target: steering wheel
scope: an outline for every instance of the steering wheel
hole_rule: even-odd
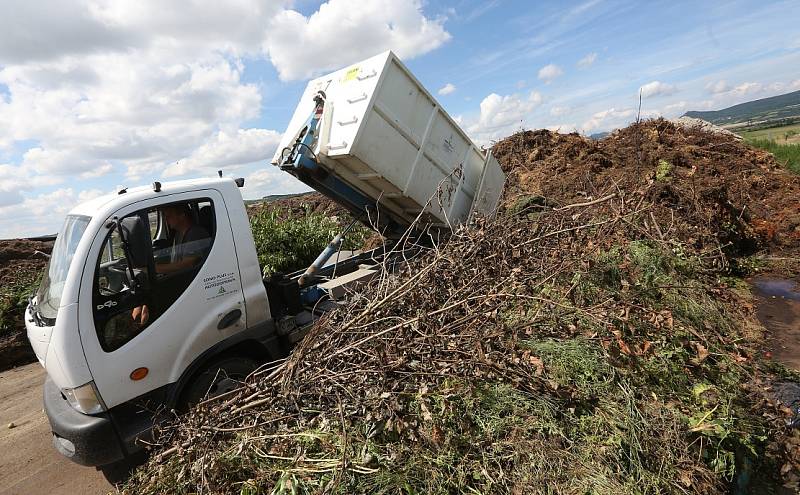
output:
[[[110,295],[119,293],[129,288],[130,283],[126,258],[122,258],[107,267],[108,275],[108,285],[104,290]]]

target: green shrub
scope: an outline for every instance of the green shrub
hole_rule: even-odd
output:
[[[36,289],[39,283],[41,273],[35,272],[20,272],[20,278],[10,285],[0,287],[0,335],[13,329],[14,325],[14,321],[17,317],[21,319],[29,297]]]
[[[251,217],[250,221],[260,265],[265,276],[280,273],[290,272],[304,268],[311,264],[332,239],[344,229],[333,218],[307,211],[305,215],[298,218],[289,218],[279,209],[262,211]],[[341,249],[355,249],[361,247],[370,232],[366,227],[357,224],[347,233]]]
[[[670,174],[673,168],[672,164],[667,161],[663,160],[659,160],[658,165],[656,171],[656,180],[660,182],[667,182],[670,178]]]

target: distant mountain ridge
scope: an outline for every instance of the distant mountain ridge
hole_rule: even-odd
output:
[[[800,90],[789,93],[739,104],[717,111],[687,111],[684,116],[702,119],[717,125],[745,124],[761,122],[777,121],[785,119],[800,118]]]

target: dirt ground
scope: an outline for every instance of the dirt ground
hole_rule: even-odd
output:
[[[42,386],[45,376],[44,370],[37,362],[0,373],[0,400],[4,406],[0,410],[0,495],[57,494],[107,494],[112,488],[99,471],[75,464],[58,454],[52,445],[50,429],[42,404]],[[9,429],[11,422],[16,427]]]

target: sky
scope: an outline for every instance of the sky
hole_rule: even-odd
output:
[[[631,0],[525,1],[421,0],[175,0],[5,0],[0,3],[0,239],[56,233],[68,211],[78,203],[124,187],[217,174],[246,178],[243,196],[247,199],[309,190],[303,184],[268,164],[309,79],[392,49],[478,144],[484,146],[520,130],[541,128],[589,135],[624,126],[636,118],[641,92],[641,116],[673,118],[689,110],[709,110],[800,89],[800,1],[693,1],[645,2]]]

